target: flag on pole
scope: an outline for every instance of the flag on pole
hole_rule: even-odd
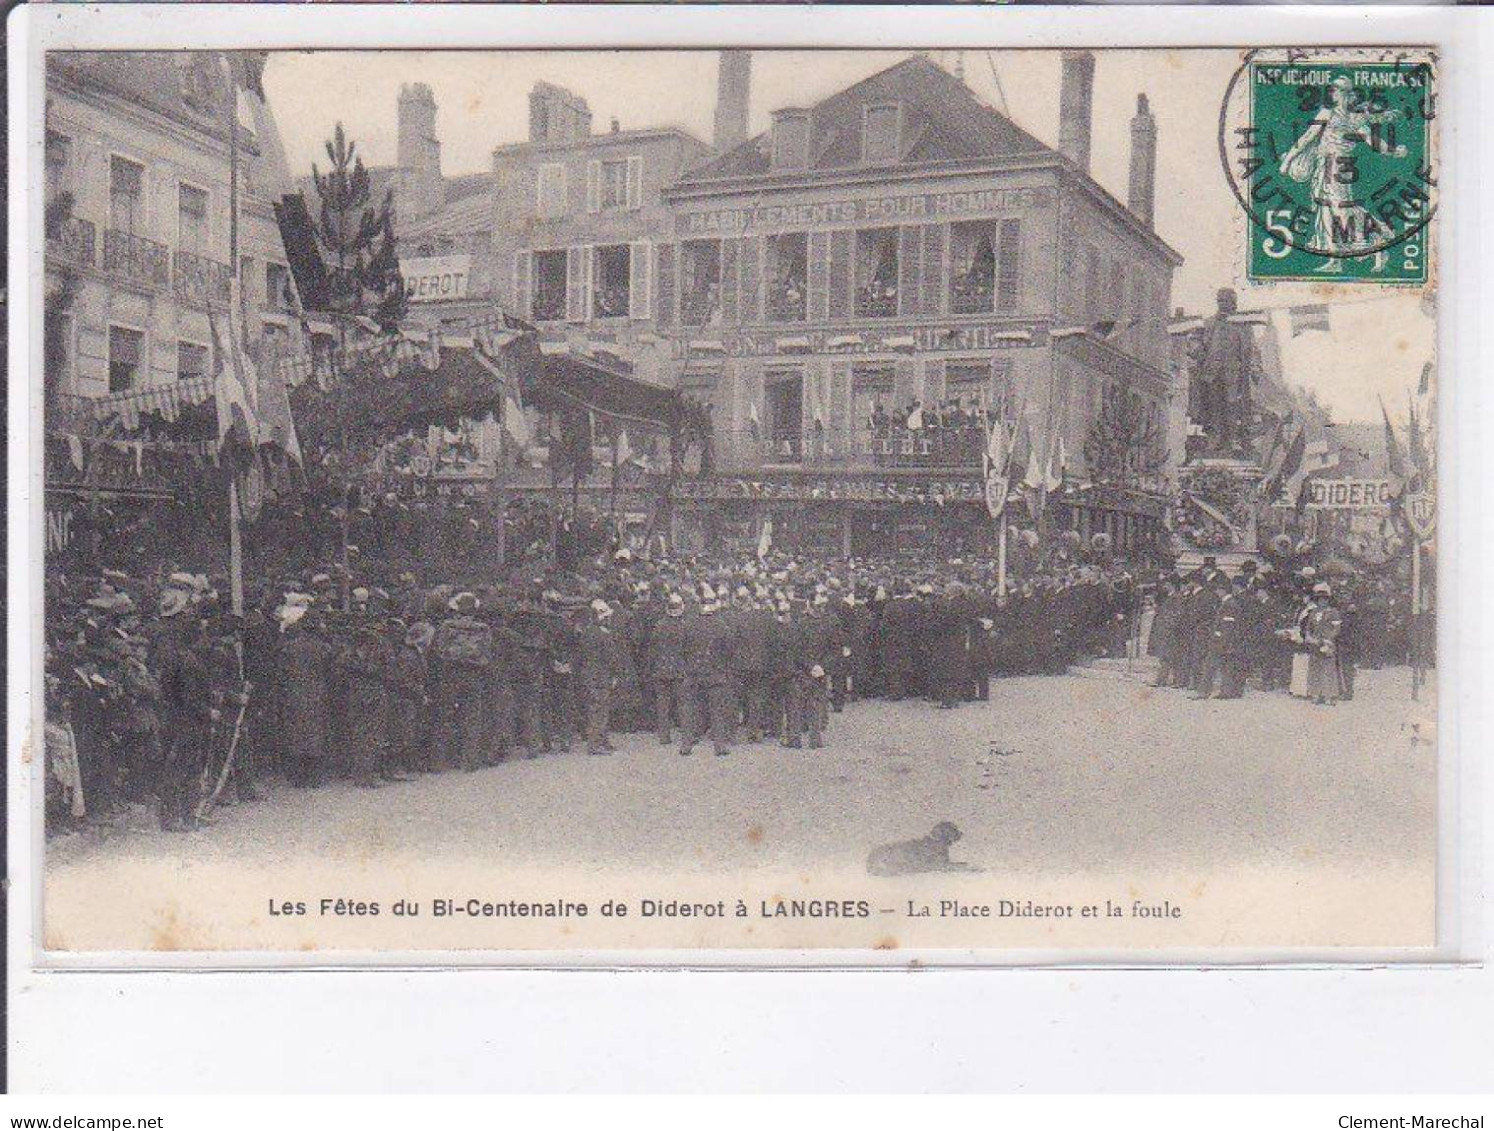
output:
[[[913,407],[906,419],[906,426],[909,431],[920,431],[923,427],[923,409],[921,403],[915,402]]]
[[[1384,425],[1385,444],[1388,470],[1392,476],[1401,479],[1406,477],[1406,466],[1405,459],[1382,397],[1380,403]]]
[[[758,407],[755,401],[749,402],[749,428],[751,437],[755,442],[761,438],[761,422]]]
[[[1433,366],[1431,362],[1426,362],[1422,368],[1418,388],[1418,395],[1425,396],[1430,393],[1431,383],[1433,371]]]
[[[631,460],[634,454],[629,442],[625,427],[619,433],[617,441],[615,457],[616,463],[620,465],[625,464]]]
[[[773,525],[771,517],[766,517],[763,521],[757,545],[757,555],[758,559],[764,559],[770,551],[772,543]]]
[[[1408,443],[1410,464],[1415,478],[1419,481],[1418,486],[1424,487],[1430,471],[1430,464],[1429,452],[1424,442],[1422,430],[1414,402],[1408,396],[1409,416],[1409,434]]]
[[[213,375],[219,446],[225,446],[234,433],[238,442],[251,449],[258,446],[258,431],[256,415],[251,404],[244,372],[243,350],[234,333],[233,303],[230,304],[229,344],[225,347],[215,316],[209,311],[209,327],[213,342]]]
[[[1064,473],[1066,469],[1066,453],[1063,438],[1060,434],[1050,446],[1049,460],[1043,483],[1044,488],[1050,491],[1055,490],[1062,486]]]
[[[1308,304],[1289,308],[1290,331],[1293,338],[1307,332],[1330,332],[1329,307],[1325,304]]]

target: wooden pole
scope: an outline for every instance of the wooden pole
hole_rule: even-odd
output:
[[[997,517],[999,527],[997,560],[998,572],[998,598],[1004,600],[1007,589],[1007,557],[1008,525],[1005,520],[1003,506],[1002,511]]]
[[[1409,638],[1409,645],[1412,673],[1412,701],[1418,700],[1423,677],[1420,650],[1418,646],[1418,633],[1420,628],[1421,608],[1421,570],[1422,540],[1413,534],[1412,544],[1411,619]]]

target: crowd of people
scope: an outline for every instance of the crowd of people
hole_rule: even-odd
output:
[[[1147,649],[1160,660],[1157,685],[1192,689],[1199,698],[1240,699],[1253,679],[1263,692],[1284,689],[1322,705],[1353,698],[1356,669],[1405,662],[1413,648],[1413,624],[1408,600],[1389,579],[1346,576],[1336,586],[1309,564],[1292,571],[1262,571],[1256,561],[1248,558],[1232,578],[1209,557],[1195,572],[1163,578],[1158,587]]]
[[[992,563],[880,561],[810,565],[779,554],[733,562],[636,560],[625,550],[572,570],[510,575],[486,585],[421,587],[409,572],[393,587],[342,587],[329,569],[249,590],[242,618],[229,613],[224,579],[178,571],[154,580],[109,571],[100,579],[55,577],[48,620],[47,719],[67,728],[77,765],[77,787],[94,814],[128,802],[158,802],[162,827],[188,830],[210,806],[256,800],[266,774],[307,788],[341,775],[369,788],[418,773],[479,767],[573,750],[608,755],[617,732],[646,732],[687,756],[699,747],[723,758],[742,743],[818,749],[833,715],[860,698],[925,699],[945,709],[988,696],[991,676],[1061,672],[1076,659],[1125,647],[1135,582],[1122,568],[1073,565],[1026,579],[998,601]]]
[[[346,586],[329,568],[249,588],[244,616],[230,614],[225,579],[179,571],[146,580],[110,570],[101,577],[54,576],[49,587],[47,681],[48,730],[68,747],[71,770],[54,776],[60,805],[84,797],[89,814],[107,814],[130,802],[156,805],[163,829],[191,829],[216,806],[256,800],[268,775],[308,789],[339,776],[367,788],[425,773],[478,768],[576,750],[607,756],[618,732],[650,733],[662,747],[726,757],[744,744],[819,749],[835,715],[860,699],[923,700],[944,710],[989,697],[992,677],[1061,673],[1085,657],[1134,655],[1148,634],[1162,685],[1193,688],[1200,696],[1239,697],[1253,676],[1264,690],[1290,686],[1297,655],[1312,697],[1328,703],[1352,694],[1354,667],[1395,634],[1396,610],[1341,603],[1313,571],[1263,573],[1251,562],[1233,579],[1210,563],[1187,576],[1134,573],[1123,563],[1063,556],[1026,572],[999,598],[994,562],[986,558],[809,562],[778,553],[738,560],[642,560],[625,551],[602,554],[574,568],[510,572],[485,584],[421,584],[407,571],[391,586]]]

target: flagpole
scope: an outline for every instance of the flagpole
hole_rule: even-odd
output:
[[[997,557],[998,575],[998,601],[1004,601],[1006,596],[1007,580],[1007,544],[1008,536],[1003,504],[1002,512],[998,517],[998,553]]]
[[[229,153],[229,269],[231,283],[239,269],[239,252],[237,106],[237,85],[231,60],[225,52],[223,57],[228,81],[227,103],[227,122]],[[244,612],[243,553],[237,478],[230,461],[225,461],[228,465],[229,553],[229,579],[232,611],[235,617],[242,617]],[[243,281],[240,277],[237,290],[242,331],[247,334],[247,322]],[[233,343],[231,326],[229,350],[241,348],[244,343]]]

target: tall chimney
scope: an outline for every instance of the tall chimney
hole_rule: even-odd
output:
[[[1131,122],[1131,149],[1128,194],[1128,208],[1148,227],[1154,226],[1157,131],[1156,121],[1150,110],[1147,94],[1141,92],[1137,97],[1137,111]]]
[[[1088,173],[1090,164],[1092,110],[1095,57],[1090,51],[1065,50],[1062,54],[1062,69],[1060,101],[1059,151]]]
[[[714,122],[713,145],[718,153],[724,152],[742,143],[747,138],[750,94],[750,51],[743,49],[730,49],[719,52],[718,91]]]
[[[426,83],[417,83],[401,85],[398,101],[397,124],[397,158],[400,205],[404,213],[412,216],[425,214],[440,208],[442,192],[440,145],[435,125],[437,106],[431,89]]]

